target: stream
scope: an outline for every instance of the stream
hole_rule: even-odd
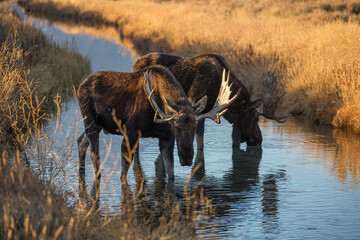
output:
[[[208,119],[205,125],[204,150],[195,156],[197,162],[204,162],[202,174],[190,183],[190,187],[200,184],[204,187],[205,194],[217,208],[215,216],[209,221],[216,224],[213,230],[197,229],[198,236],[203,238],[254,239],[360,239],[360,137],[355,135],[324,126],[317,126],[301,118],[292,118],[282,124],[261,118],[260,125],[263,135],[262,149],[247,147],[244,143],[239,150],[232,150],[231,125],[224,120],[220,126]],[[26,20],[32,22],[54,41],[60,44],[73,44],[79,52],[90,59],[93,72],[100,70],[130,71],[133,63],[137,56],[129,49],[123,46],[115,29],[107,28],[101,29],[56,23],[50,23],[44,20],[30,19],[25,16]],[[51,121],[46,127],[50,135],[56,130],[53,152],[62,152],[65,144],[67,160],[67,180],[74,189],[78,189],[78,163],[76,137],[84,131],[79,108],[75,98],[63,104],[60,119],[61,124],[57,127],[56,120]],[[102,175],[100,202],[106,211],[115,211],[121,204],[120,160],[121,136],[106,135],[102,132],[100,136]],[[140,139],[140,161],[145,177],[144,191],[151,197],[159,189],[172,192],[180,198],[184,195],[184,187],[193,167],[181,167],[175,150],[175,180],[172,186],[158,180],[155,163],[159,156],[158,139]],[[91,161],[87,155],[86,164],[86,183],[92,183],[93,173]],[[132,166],[128,174],[128,182],[131,189],[136,190],[136,177]],[[64,138],[73,140],[64,142]],[[200,180],[206,175],[205,181]]]

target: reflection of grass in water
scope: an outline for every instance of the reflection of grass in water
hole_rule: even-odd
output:
[[[354,184],[360,184],[360,151],[359,153],[360,145],[360,139],[358,136],[354,136],[354,134],[339,130],[333,130],[333,136],[336,140],[337,148],[335,154],[333,157],[332,166],[331,166],[334,173],[344,182],[349,180]]]
[[[360,175],[360,139],[358,135],[342,129],[333,129],[329,126],[324,126],[313,123],[302,118],[289,121],[288,120],[285,127],[279,125],[279,134],[283,135],[282,131],[286,132],[290,139],[294,138],[295,142],[299,140],[303,141],[295,144],[302,144],[306,155],[309,155],[313,159],[317,159],[318,162],[326,166],[338,177],[340,181],[345,182],[359,183]],[[301,136],[298,140],[297,136]]]

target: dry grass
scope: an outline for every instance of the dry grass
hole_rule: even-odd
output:
[[[33,176],[32,172],[28,168],[24,167],[22,162],[19,156],[15,157],[10,165],[7,160],[3,155],[0,165],[0,172],[1,176],[0,185],[0,195],[1,193],[0,203],[1,207],[0,212],[0,239],[45,239],[51,237],[58,238],[63,230],[69,223],[70,213],[65,201],[57,195],[50,184],[46,184]]]
[[[25,24],[10,12],[3,12],[0,12],[0,32],[5,33],[0,35],[0,75],[1,79],[0,84],[0,143],[4,151],[11,147],[20,148],[27,140],[32,133],[32,127],[37,126],[44,116],[44,110],[54,107],[53,98],[58,94],[65,96],[68,94],[73,84],[77,85],[81,80],[90,70],[90,63],[77,53],[70,49],[65,47],[60,47],[50,41],[38,30]]]
[[[304,114],[315,121],[343,128],[349,128],[359,133],[359,122],[355,120],[359,114],[357,104],[360,100],[359,91],[359,63],[360,47],[359,4],[354,0],[290,1],[221,1],[103,1],[100,6],[96,0],[68,0],[64,1],[22,0],[23,5],[32,12],[40,11],[46,14],[49,9],[52,16],[74,18],[86,23],[104,23],[118,26],[122,39],[130,39],[134,48],[141,54],[153,51],[160,51],[187,56],[192,56],[208,52],[218,53],[226,57],[239,79],[248,87],[254,98],[260,94],[259,82],[264,71],[270,70],[278,75],[283,89],[288,92],[281,109],[294,114]]]
[[[196,239],[196,230],[200,228],[207,228],[208,232],[213,228],[206,223],[214,214],[215,208],[204,194],[203,188],[199,187],[185,190],[185,201],[176,200],[172,194],[166,194],[153,198],[143,193],[137,196],[124,194],[122,204],[116,211],[110,213],[103,213],[104,209],[97,200],[87,194],[88,188],[83,191],[75,192],[71,195],[58,190],[58,186],[52,181],[43,181],[38,175],[34,175],[30,168],[25,167],[19,153],[9,162],[3,155],[0,165],[1,180],[0,191],[1,196],[0,201],[0,239],[7,239],[184,239]],[[71,207],[66,200],[71,197],[78,198],[78,203]]]

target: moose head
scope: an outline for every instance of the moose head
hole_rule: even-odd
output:
[[[164,109],[163,111],[156,102],[154,95],[155,89],[152,85],[152,78],[151,71],[145,71],[145,77],[144,90],[155,112],[154,119],[154,123],[169,123],[176,140],[179,158],[181,166],[191,166],[194,153],[193,148],[193,143],[195,132],[198,122],[206,118],[209,118],[220,124],[220,117],[227,111],[227,107],[239,96],[240,90],[230,99],[231,91],[230,89],[232,84],[229,85],[229,71],[226,79],[226,72],[224,68],[220,90],[216,101],[213,108],[208,112],[198,115],[205,109],[207,101],[207,95],[204,96],[193,105],[187,100],[175,103],[164,96],[162,98]]]

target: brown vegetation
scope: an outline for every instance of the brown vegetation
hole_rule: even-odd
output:
[[[14,147],[21,148],[31,134],[32,128],[37,126],[44,116],[44,109],[53,106],[53,99],[56,94],[62,95],[71,92],[71,86],[78,83],[90,70],[90,65],[88,60],[84,60],[82,56],[70,49],[58,46],[50,41],[38,30],[25,24],[10,12],[2,11],[0,14],[0,32],[5,33],[0,35],[0,104],[0,143],[3,150]]]
[[[247,86],[254,98],[260,95],[260,80],[264,71],[270,70],[278,76],[283,89],[288,92],[283,101],[282,109],[293,114],[304,114],[315,121],[343,128],[349,128],[358,133],[360,128],[356,117],[360,115],[358,103],[360,99],[359,88],[359,63],[360,47],[359,4],[352,0],[290,1],[201,1],[103,1],[99,6],[98,1],[69,0],[65,1],[21,0],[22,4],[31,11],[39,11],[46,13],[49,8],[52,16],[69,17],[85,22],[89,22],[88,16],[96,15],[90,22],[112,24],[118,27],[122,38],[130,39],[134,47],[142,54],[152,51],[160,51],[187,56],[191,56],[210,52],[220,54],[227,58],[239,79]]]
[[[60,192],[53,182],[44,182],[28,168],[24,166],[18,153],[10,162],[3,154],[0,164],[0,172],[1,176],[0,183],[0,239],[7,239],[141,239],[196,239],[196,229],[208,228],[207,232],[212,231],[212,226],[205,223],[209,217],[213,216],[215,208],[204,194],[203,187],[196,187],[189,190],[185,184],[185,200],[181,202],[175,199],[173,195],[162,192],[163,196],[154,199],[148,197],[145,193],[140,191],[136,196],[128,195],[124,197],[123,204],[114,212],[107,214],[105,209],[101,208],[99,202],[88,195],[87,188],[82,192],[75,193],[71,195]],[[68,197],[74,197],[79,200],[76,205],[69,207]]]
[[[44,239],[51,237],[57,238],[68,224],[70,216],[70,212],[65,201],[56,194],[51,185],[35,178],[30,170],[24,166],[19,156],[15,157],[13,161],[9,163],[7,159],[3,156],[0,162],[0,172],[1,176],[0,181],[0,207],[0,239]]]

